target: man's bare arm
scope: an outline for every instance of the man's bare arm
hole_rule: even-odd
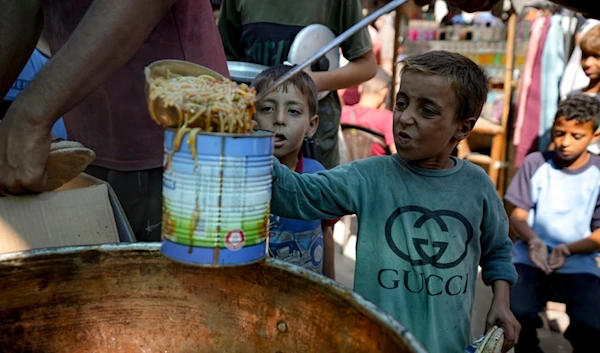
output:
[[[46,182],[46,173],[45,168],[51,143],[50,130],[56,120],[87,96],[133,56],[156,25],[170,8],[176,0],[104,0],[94,1],[70,38],[17,97],[6,113],[0,126],[0,189],[11,194],[42,191]],[[0,39],[0,43],[17,43],[15,38],[20,39],[19,32],[3,33],[12,38]],[[8,66],[0,66],[0,75],[12,69]],[[6,2],[20,3],[25,0],[1,0],[3,8]],[[24,47],[16,47],[21,56],[25,53]],[[34,8],[29,10],[39,14],[39,8]],[[32,50],[37,39],[31,41]]]
[[[377,71],[377,64],[376,59],[372,51],[369,51],[368,53],[354,60],[349,62],[346,66],[340,67],[331,71],[315,72],[308,72],[319,91],[334,90],[352,87],[369,80],[374,77]]]
[[[35,47],[41,32],[43,22],[41,0],[0,0],[0,43],[0,97],[4,97],[24,67]]]
[[[22,91],[13,104],[13,108],[25,116],[32,118],[36,124],[49,130],[56,119],[82,100],[132,57],[156,25],[175,2],[176,0],[105,0],[94,1],[70,38],[43,68],[33,81]]]

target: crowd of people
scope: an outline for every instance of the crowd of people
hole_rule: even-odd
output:
[[[402,58],[398,91],[392,111],[386,108],[392,85],[390,75],[398,55],[390,50],[390,19],[385,16],[340,45],[346,64],[328,71],[300,73],[256,103],[255,126],[274,132],[273,193],[269,234],[269,255],[335,279],[332,227],[343,215],[356,214],[359,226],[354,291],[386,311],[415,334],[429,352],[462,352],[471,342],[471,314],[479,265],[485,282],[494,289],[485,328],[497,325],[505,330],[504,352],[516,345],[516,352],[541,352],[536,333],[541,324],[538,314],[548,300],[564,301],[572,323],[566,334],[576,353],[587,352],[600,328],[600,261],[600,158],[587,150],[600,135],[600,27],[590,29],[581,39],[581,66],[591,82],[585,89],[572,93],[559,103],[553,126],[551,150],[531,153],[511,182],[504,200],[516,207],[509,215],[492,182],[482,168],[451,155],[459,142],[471,133],[486,100],[489,85],[486,72],[465,56],[440,50]],[[362,19],[361,1],[316,0],[297,2],[274,0],[232,0],[90,1],[58,2],[22,1],[9,3],[0,16],[0,96],[0,192],[13,195],[41,191],[46,179],[45,166],[51,142],[56,137],[78,141],[95,151],[97,159],[85,172],[107,181],[115,191],[138,241],[161,241],[163,130],[148,117],[143,81],[144,66],[162,58],[179,59],[200,64],[228,77],[227,61],[251,62],[269,67],[255,78],[252,85],[259,94],[293,67],[285,63],[294,38],[307,24],[322,23],[338,35]],[[339,128],[346,125],[357,126],[382,136],[384,143],[370,146],[373,157],[347,163],[340,158]],[[498,1],[450,2],[455,7],[471,11],[487,9]],[[317,142],[316,155],[305,155],[303,145],[313,137]],[[517,236],[514,241],[508,236],[511,226]],[[297,248],[287,249],[292,238]],[[331,92],[319,100],[320,91]]]

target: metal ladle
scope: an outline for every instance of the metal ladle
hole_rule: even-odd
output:
[[[163,100],[159,97],[153,100],[150,99],[149,93],[150,79],[157,77],[167,77],[168,73],[181,76],[192,76],[196,77],[202,75],[208,75],[222,80],[227,79],[220,74],[203,66],[193,63],[180,60],[160,60],[154,62],[145,68],[145,91],[147,99],[149,112],[152,118],[160,125],[164,127],[177,127],[182,119],[182,112],[180,107],[176,106],[165,106]]]
[[[256,102],[262,99],[267,95],[274,91],[278,87],[286,81],[303,70],[322,57],[335,47],[341,44],[361,29],[368,26],[372,22],[382,15],[394,10],[407,1],[408,0],[394,0],[364,18],[342,33],[327,45],[323,47],[303,62],[297,65],[285,74],[268,88],[262,92],[256,97]]]
[[[151,100],[149,96],[149,91],[150,79],[156,77],[167,77],[167,72],[182,76],[199,76],[205,74],[220,79],[225,79],[225,77],[214,71],[200,65],[189,62],[178,60],[160,60],[153,63],[145,68],[145,86],[148,103],[148,107],[151,117],[159,124],[164,127],[177,127],[182,120],[182,112],[180,107],[174,106],[165,107],[164,102],[159,98]],[[255,101],[259,101],[282,84],[321,58],[328,52],[342,43],[382,15],[394,10],[408,0],[394,0],[362,19],[312,55],[303,62],[295,66],[255,98]]]

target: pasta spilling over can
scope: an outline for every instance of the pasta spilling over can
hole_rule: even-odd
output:
[[[232,266],[248,264],[262,260],[266,257],[272,181],[273,135],[259,130],[250,134],[204,133],[200,131],[180,133],[173,129],[166,129],[164,140],[165,159],[163,177],[163,189],[162,254],[176,261],[205,266]]]

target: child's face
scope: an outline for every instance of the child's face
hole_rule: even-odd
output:
[[[552,130],[553,141],[558,159],[566,164],[571,165],[579,159],[584,158],[587,147],[597,136],[594,130],[594,126],[592,121],[580,122],[575,119],[568,120],[564,117],[560,117],[555,120]]]
[[[281,160],[283,158],[296,158],[300,150],[305,137],[312,137],[316,131],[318,124],[318,115],[310,116],[308,102],[305,96],[292,84],[288,84],[267,96],[257,104],[257,110],[255,117],[259,128],[274,131],[275,133],[274,147],[275,147],[274,155]]]
[[[429,169],[439,169],[448,168],[450,162],[449,157],[457,142],[467,137],[477,119],[471,117],[464,122],[456,122],[454,118],[457,110],[457,98],[447,79],[441,76],[424,74],[412,71],[406,71],[402,75],[394,113],[394,129],[395,143],[398,155],[407,161],[415,162],[418,166]]]
[[[592,80],[596,80],[600,79],[600,50],[596,50],[588,51],[582,50],[581,66],[586,75]]]

